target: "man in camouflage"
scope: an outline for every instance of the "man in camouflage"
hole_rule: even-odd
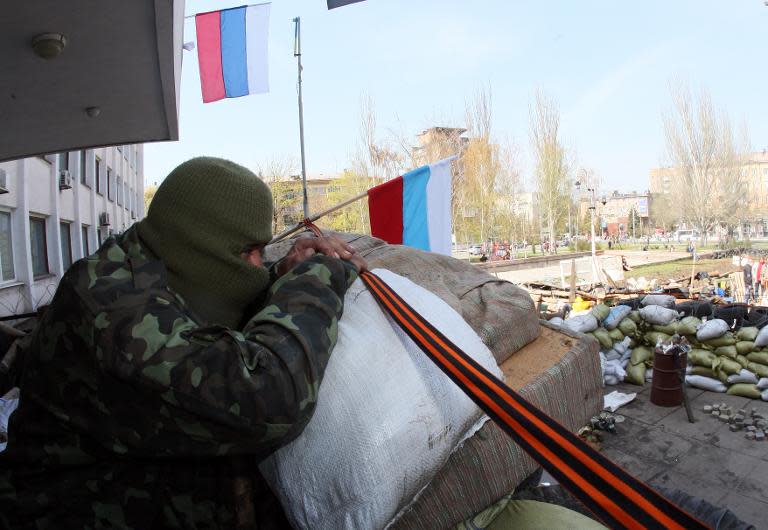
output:
[[[196,158],[177,167],[159,188],[146,218],[117,238],[109,238],[95,254],[74,264],[66,273],[51,304],[17,362],[20,405],[10,422],[8,449],[0,455],[0,526],[15,528],[229,528],[267,524],[259,509],[270,492],[259,486],[257,462],[300,434],[312,414],[320,382],[334,345],[345,292],[365,264],[349,246],[334,238],[299,239],[286,259],[268,269],[261,264],[261,250],[271,237],[272,203],[268,188],[249,170],[222,159]]]

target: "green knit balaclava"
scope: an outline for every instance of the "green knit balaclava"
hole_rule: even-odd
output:
[[[244,309],[267,290],[269,279],[268,269],[261,267],[255,267],[241,258],[241,252],[250,245],[267,243],[271,239],[272,199],[268,186],[249,170],[228,160],[210,157],[198,157],[183,163],[173,170],[158,188],[145,218],[137,225],[140,238],[164,264],[168,272],[169,286],[187,301],[195,313],[211,324],[222,324],[235,329],[242,319]]]

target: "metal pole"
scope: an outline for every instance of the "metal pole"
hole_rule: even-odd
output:
[[[307,218],[310,222],[312,222],[328,214],[338,210],[356,201],[366,197],[368,192],[366,191],[357,195],[319,213]],[[299,222],[293,227],[285,230],[272,238],[268,244],[271,244],[281,240],[304,227],[305,226],[303,222]]]
[[[309,218],[309,211],[306,174],[303,113],[302,88],[301,42],[300,44],[300,17],[295,17],[293,20],[295,24],[294,56],[297,58],[298,82],[298,104],[299,116],[300,138],[301,164],[302,174],[303,200],[303,206],[304,218]]]
[[[600,281],[599,273],[596,260],[595,228],[594,224],[595,218],[595,188],[587,190],[591,192],[590,221],[591,247],[591,252],[593,276],[593,282],[596,283]]]
[[[581,172],[583,182],[578,179],[575,184],[576,188],[576,231],[575,238],[576,236],[575,250],[578,251],[579,247],[578,243],[580,234],[580,218],[579,220],[581,209],[581,197],[580,190],[583,183],[586,187],[586,172],[583,168],[579,171]]]

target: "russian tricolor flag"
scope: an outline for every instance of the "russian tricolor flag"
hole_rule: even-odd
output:
[[[196,25],[198,57],[203,98],[204,103],[251,94],[268,92],[268,37],[270,4],[260,4],[198,14],[195,18]]]
[[[430,165],[421,167],[369,190],[368,194],[369,212],[372,235],[393,244],[402,244],[428,251],[447,255],[451,254],[451,158]]]

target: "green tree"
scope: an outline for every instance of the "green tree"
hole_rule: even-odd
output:
[[[157,182],[151,185],[144,188],[144,209],[145,215],[148,210],[151,202],[158,188]]]
[[[296,175],[296,165],[293,159],[286,157],[274,157],[259,167],[258,175],[271,188],[273,203],[273,233],[277,234],[289,226],[294,224],[303,218],[303,196],[300,175]]]
[[[367,199],[362,198],[337,211],[330,214],[318,220],[318,226],[341,232],[348,232],[362,234],[370,234],[370,225]],[[375,184],[372,179],[358,171],[348,169],[344,171],[340,177],[332,181],[331,188],[327,194],[328,207],[339,204],[363,193]]]

